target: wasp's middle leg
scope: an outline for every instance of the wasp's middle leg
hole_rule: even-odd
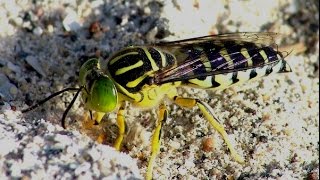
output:
[[[148,180],[152,179],[152,176],[155,159],[157,156],[160,150],[161,140],[161,131],[163,123],[166,121],[168,114],[167,110],[164,104],[161,104],[159,108],[159,114],[158,121],[151,140],[151,154],[148,163],[146,178]]]

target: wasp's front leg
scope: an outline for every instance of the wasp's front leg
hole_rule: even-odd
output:
[[[99,124],[104,116],[105,114],[106,113],[98,112],[94,112],[88,111],[88,112],[85,112],[84,115],[82,122],[82,128],[87,132],[91,132],[88,134],[92,134],[93,131],[95,135],[93,136],[95,137],[97,142],[100,143],[101,143],[105,142],[106,136],[105,132],[97,131]]]
[[[117,116],[118,135],[116,140],[114,144],[114,148],[119,151],[121,148],[122,143],[126,130],[125,120],[124,116],[125,110],[125,105],[126,104],[122,103],[118,111]]]

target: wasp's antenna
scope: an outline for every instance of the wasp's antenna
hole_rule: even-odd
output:
[[[76,90],[78,90],[76,94],[73,98],[72,100],[64,112],[62,118],[61,123],[63,124],[61,124],[64,129],[66,129],[65,123],[65,119],[69,111],[73,105],[79,94],[84,87],[85,86],[81,86],[81,87]]]
[[[46,102],[51,99],[55,97],[56,96],[60,95],[60,94],[65,92],[68,91],[73,91],[77,90],[78,91],[82,88],[66,88],[62,90],[54,93],[49,96],[46,98],[42,100],[41,100],[34,105],[28,108],[21,111],[23,113],[29,112],[30,111],[38,107]]]

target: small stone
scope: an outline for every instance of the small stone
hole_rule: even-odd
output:
[[[263,121],[267,121],[271,119],[271,115],[268,113],[263,113],[262,118]]]
[[[13,163],[10,168],[11,170],[11,175],[14,177],[21,177],[21,169],[19,164],[17,163]]]
[[[82,25],[81,23],[80,25],[80,20],[76,12],[70,9],[67,9],[67,16],[65,17],[63,21],[63,25],[66,31],[75,31],[80,29]]]
[[[214,147],[214,143],[212,138],[208,137],[210,138],[205,138],[202,143],[202,147],[203,151],[207,152],[211,152],[212,151]]]
[[[101,31],[101,24],[97,21],[96,21],[92,23],[89,28],[89,32],[92,34],[97,33]]]
[[[17,87],[13,86],[11,86],[9,90],[9,91],[12,95],[16,95],[18,92]]]
[[[86,162],[82,163],[79,167],[76,168],[74,172],[75,172],[75,175],[79,175],[83,173],[84,172],[88,171],[89,170],[91,166],[90,163]]]
[[[99,22],[97,21],[95,22],[94,22],[90,25],[89,30],[91,36],[95,39],[97,39],[97,40],[102,38],[104,34],[103,32],[103,28]]]
[[[32,55],[28,56],[27,55],[26,59],[25,59],[28,64],[33,68],[41,75],[45,77],[46,75],[46,74],[43,70],[39,63],[38,59],[34,56],[30,56]]]
[[[180,175],[186,175],[188,171],[187,170],[185,167],[181,166],[182,167],[179,167],[178,171]]]
[[[53,25],[49,24],[47,27],[47,31],[50,33],[53,33],[54,29]]]
[[[96,149],[92,149],[88,151],[88,153],[91,157],[93,161],[95,161],[100,160],[98,159],[102,156],[101,155]]]
[[[17,87],[14,84],[10,83],[9,79],[3,74],[0,74],[0,97],[4,99],[6,101],[10,101],[14,99],[18,91]]]
[[[175,141],[171,141],[169,144],[169,146],[173,149],[180,149],[181,146],[179,142]]]
[[[6,60],[0,59],[0,67],[3,66],[7,65],[6,64]]]
[[[7,66],[10,70],[16,73],[21,73],[21,71],[20,67],[14,64],[9,61],[8,60]]]
[[[33,33],[38,36],[42,35],[43,31],[44,30],[40,27],[37,27],[33,29]]]
[[[315,171],[311,171],[313,172],[308,173],[307,178],[307,180],[315,180],[319,179],[318,175]]]

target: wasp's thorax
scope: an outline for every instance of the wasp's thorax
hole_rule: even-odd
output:
[[[85,107],[91,110],[99,112],[111,112],[116,108],[118,101],[117,91],[112,80],[105,74],[101,72],[99,63],[99,59],[90,59],[82,65],[79,73],[79,77],[81,85],[84,86],[84,90],[82,92],[82,97],[85,104]]]

